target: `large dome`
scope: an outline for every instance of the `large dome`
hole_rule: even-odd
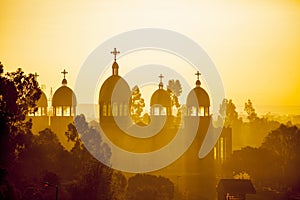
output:
[[[48,107],[47,97],[46,96],[44,92],[42,92],[40,97],[36,104],[38,108],[39,107]]]
[[[129,86],[125,80],[121,77],[117,75],[113,75],[106,79],[105,81],[101,87],[99,95],[99,104],[100,102],[104,102],[108,103],[112,101],[121,103],[125,101],[128,102],[131,95],[131,91]],[[112,95],[113,93],[114,91],[114,96]]]
[[[53,106],[76,106],[77,104],[76,97],[73,91],[68,87],[64,85],[57,89],[53,96],[52,103]]]
[[[156,105],[154,104],[158,104],[164,107],[171,107],[172,105],[171,99],[169,93],[165,90],[161,88],[157,90],[153,93],[153,94],[151,98],[150,105],[151,106]]]
[[[195,107],[202,106],[210,106],[210,101],[209,97],[207,93],[203,88],[199,87],[195,87],[195,88],[191,90],[187,97],[187,100],[186,105],[189,106],[197,106]]]

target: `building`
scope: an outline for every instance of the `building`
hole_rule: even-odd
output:
[[[231,153],[231,129],[224,129],[218,142],[213,150],[204,159],[199,159],[198,154],[212,119],[210,111],[210,99],[208,94],[201,86],[199,71],[196,75],[195,87],[189,93],[186,99],[186,108],[180,119],[172,114],[172,103],[170,94],[164,87],[162,73],[159,77],[158,89],[152,93],[150,104],[150,118],[151,120],[149,124],[135,123],[130,119],[130,108],[131,90],[126,80],[119,75],[119,67],[116,57],[119,52],[115,49],[111,52],[114,56],[114,61],[112,64],[112,74],[105,80],[100,89],[98,102],[99,108],[99,124],[104,133],[115,145],[127,151],[141,153],[156,151],[168,144],[175,137],[178,132],[182,133],[186,136],[181,144],[187,143],[191,133],[196,133],[195,137],[190,146],[178,160],[166,167],[151,173],[151,174],[164,176],[171,179],[178,187],[180,191],[186,194],[189,199],[214,199],[216,196],[216,167],[215,163],[221,163],[229,157]],[[50,109],[47,103],[44,93],[38,103],[38,111],[31,116],[29,116],[33,121],[35,131],[49,127],[57,134],[60,141],[68,149],[72,148],[68,142],[65,134],[68,124],[73,122],[77,107],[76,96],[72,90],[67,85],[66,75],[67,73],[64,69],[63,74],[62,86],[56,90],[51,100],[51,105],[52,113],[43,112]],[[146,135],[152,132],[158,133],[151,137],[136,137],[127,133],[136,133],[140,136]]]
[[[62,81],[62,86],[57,89],[54,94],[50,102],[52,103],[51,110],[48,106],[47,96],[42,92],[41,96],[37,103],[38,108],[36,112],[30,114],[26,117],[32,119],[32,131],[36,134],[46,128],[50,128],[54,133],[56,133],[61,143],[68,149],[72,148],[72,144],[68,142],[65,133],[68,129],[68,124],[73,123],[74,118],[76,115],[76,108],[77,104],[76,97],[72,89],[67,86],[66,74],[69,73],[64,70],[62,73],[64,77]]]
[[[245,200],[246,198],[246,194],[254,194],[257,192],[256,191],[251,181],[246,179],[221,179],[218,184],[217,188],[218,196],[218,200]]]
[[[169,178],[175,183],[180,185],[180,190],[188,194],[189,199],[215,199],[216,172],[215,174],[215,160],[226,159],[229,155],[231,151],[231,136],[227,137],[228,133],[222,133],[222,141],[218,142],[216,148],[212,151],[203,159],[198,158],[199,151],[211,121],[210,106],[210,99],[208,94],[201,86],[199,71],[195,74],[197,77],[195,87],[189,93],[186,100],[186,108],[183,120],[183,126],[176,126],[176,116],[172,116],[172,103],[170,95],[164,88],[163,79],[163,74],[159,76],[160,80],[157,90],[153,92],[150,102],[150,114],[151,122],[144,129],[139,129],[139,125],[132,122],[129,115],[130,101],[130,90],[126,81],[118,73],[119,66],[116,60],[116,56],[119,52],[115,49],[111,52],[114,56],[114,61],[112,65],[112,75],[106,79],[101,87],[99,94],[99,124],[108,138],[115,144],[125,150],[138,153],[152,152],[158,150],[171,141],[179,131],[183,132],[186,136],[186,140],[181,143],[187,142],[189,134],[196,131],[196,136],[189,148],[180,158],[170,165],[151,174],[164,176]],[[147,135],[149,131],[158,133],[150,138],[140,138],[134,137],[126,133],[135,131],[142,135]]]

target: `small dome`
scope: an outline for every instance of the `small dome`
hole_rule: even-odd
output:
[[[191,90],[187,97],[187,100],[186,105],[189,106],[210,106],[210,101],[209,97],[207,93],[203,88],[199,87],[195,87],[195,88]]]
[[[40,97],[39,100],[38,100],[36,105],[39,107],[48,107],[47,97],[46,96],[44,92],[42,92]]]
[[[64,78],[62,81],[62,85],[67,85],[67,80]]]
[[[121,77],[116,75],[112,75],[107,79],[105,81],[101,87],[99,95],[99,103],[102,102],[110,103],[112,100],[112,96],[113,92],[117,92],[117,96],[114,96],[114,100],[112,101],[117,102],[124,103],[124,101],[129,102],[129,99],[131,95],[131,91],[129,86],[125,80]]]
[[[117,62],[114,62],[112,66],[113,69],[117,68],[118,70],[119,67]]]
[[[171,107],[172,105],[171,99],[169,93],[165,90],[161,88],[157,90],[153,93],[153,94],[151,98],[150,105],[151,106],[156,105],[154,104],[158,104],[164,107]]]
[[[65,86],[62,86],[56,90],[53,96],[52,103],[53,106],[76,106],[77,104],[76,97],[74,93],[69,87]]]

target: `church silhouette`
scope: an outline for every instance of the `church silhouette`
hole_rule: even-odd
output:
[[[160,80],[157,90],[152,94],[150,102],[150,120],[149,124],[135,124],[130,117],[130,106],[131,91],[127,82],[119,74],[119,66],[117,62],[117,54],[121,53],[115,49],[111,52],[114,56],[114,61],[112,65],[112,75],[105,80],[100,89],[98,102],[99,108],[99,124],[108,138],[116,145],[123,149],[131,152],[142,153],[157,151],[168,143],[175,137],[178,132],[181,132],[187,136],[181,143],[187,142],[189,134],[196,131],[196,135],[190,146],[187,150],[180,158],[170,165],[162,169],[150,173],[170,178],[178,187],[178,189],[190,199],[214,199],[216,195],[216,190],[217,180],[225,176],[218,173],[220,164],[230,156],[232,149],[231,128],[223,128],[221,135],[215,146],[209,154],[204,159],[199,159],[198,154],[212,119],[210,112],[210,99],[208,94],[201,86],[199,71],[195,74],[197,77],[194,88],[188,94],[186,100],[186,109],[182,111],[182,115],[180,120],[176,119],[172,112],[172,103],[170,95],[164,87],[162,74],[159,76]],[[63,74],[62,86],[56,90],[51,100],[52,104],[49,107],[46,95],[43,92],[37,104],[39,110],[27,117],[32,119],[33,124],[32,131],[36,133],[46,128],[51,128],[57,135],[62,144],[68,148],[67,138],[64,136],[67,129],[67,125],[73,122],[76,112],[77,103],[75,94],[67,85],[66,75],[67,73],[64,69]],[[127,133],[144,135],[148,135],[154,132],[157,133],[151,137],[139,138]]]

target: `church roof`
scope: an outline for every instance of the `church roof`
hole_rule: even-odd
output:
[[[118,74],[119,65],[116,61],[116,55],[120,53],[115,47],[114,50],[110,53],[114,55],[114,62],[112,65],[112,75],[104,81],[104,82],[101,87],[99,94],[99,104],[102,103],[109,103],[113,102],[120,103],[129,103],[129,100],[131,95],[131,91],[129,86],[127,82],[121,77]]]
[[[250,180],[242,179],[221,179],[218,184],[217,189],[217,191],[222,193],[239,194],[255,194],[256,192],[254,187],[251,181]]]
[[[99,103],[102,102],[110,103],[112,101],[112,97],[114,102],[121,102],[125,103],[126,102],[128,103],[131,95],[131,91],[129,86],[127,82],[121,77],[117,75],[113,75],[106,79],[105,81],[101,87],[99,95]],[[113,96],[111,95],[113,95],[113,92],[118,92]]]
[[[210,101],[209,96],[206,91],[202,88],[201,87],[201,83],[199,79],[199,77],[201,74],[198,70],[197,73],[195,75],[197,76],[196,87],[190,91],[190,92],[187,97],[186,104],[188,106],[197,106],[195,107],[202,106],[206,106],[204,107],[210,106]]]
[[[37,102],[37,106],[40,107],[48,107],[47,97],[46,96],[44,92],[42,92],[40,97],[38,101]]]
[[[76,106],[77,104],[76,97],[73,91],[68,87],[64,85],[62,86],[56,90],[53,96],[52,103],[53,106]]]
[[[210,106],[210,101],[209,96],[205,90],[203,88],[199,87],[195,87],[195,88],[191,90],[187,97],[186,105],[189,106]]]
[[[161,88],[159,88],[159,89],[155,91],[151,97],[150,106],[152,106],[156,104],[159,104],[164,107],[171,107],[172,105],[171,99],[169,93],[165,90]]]

